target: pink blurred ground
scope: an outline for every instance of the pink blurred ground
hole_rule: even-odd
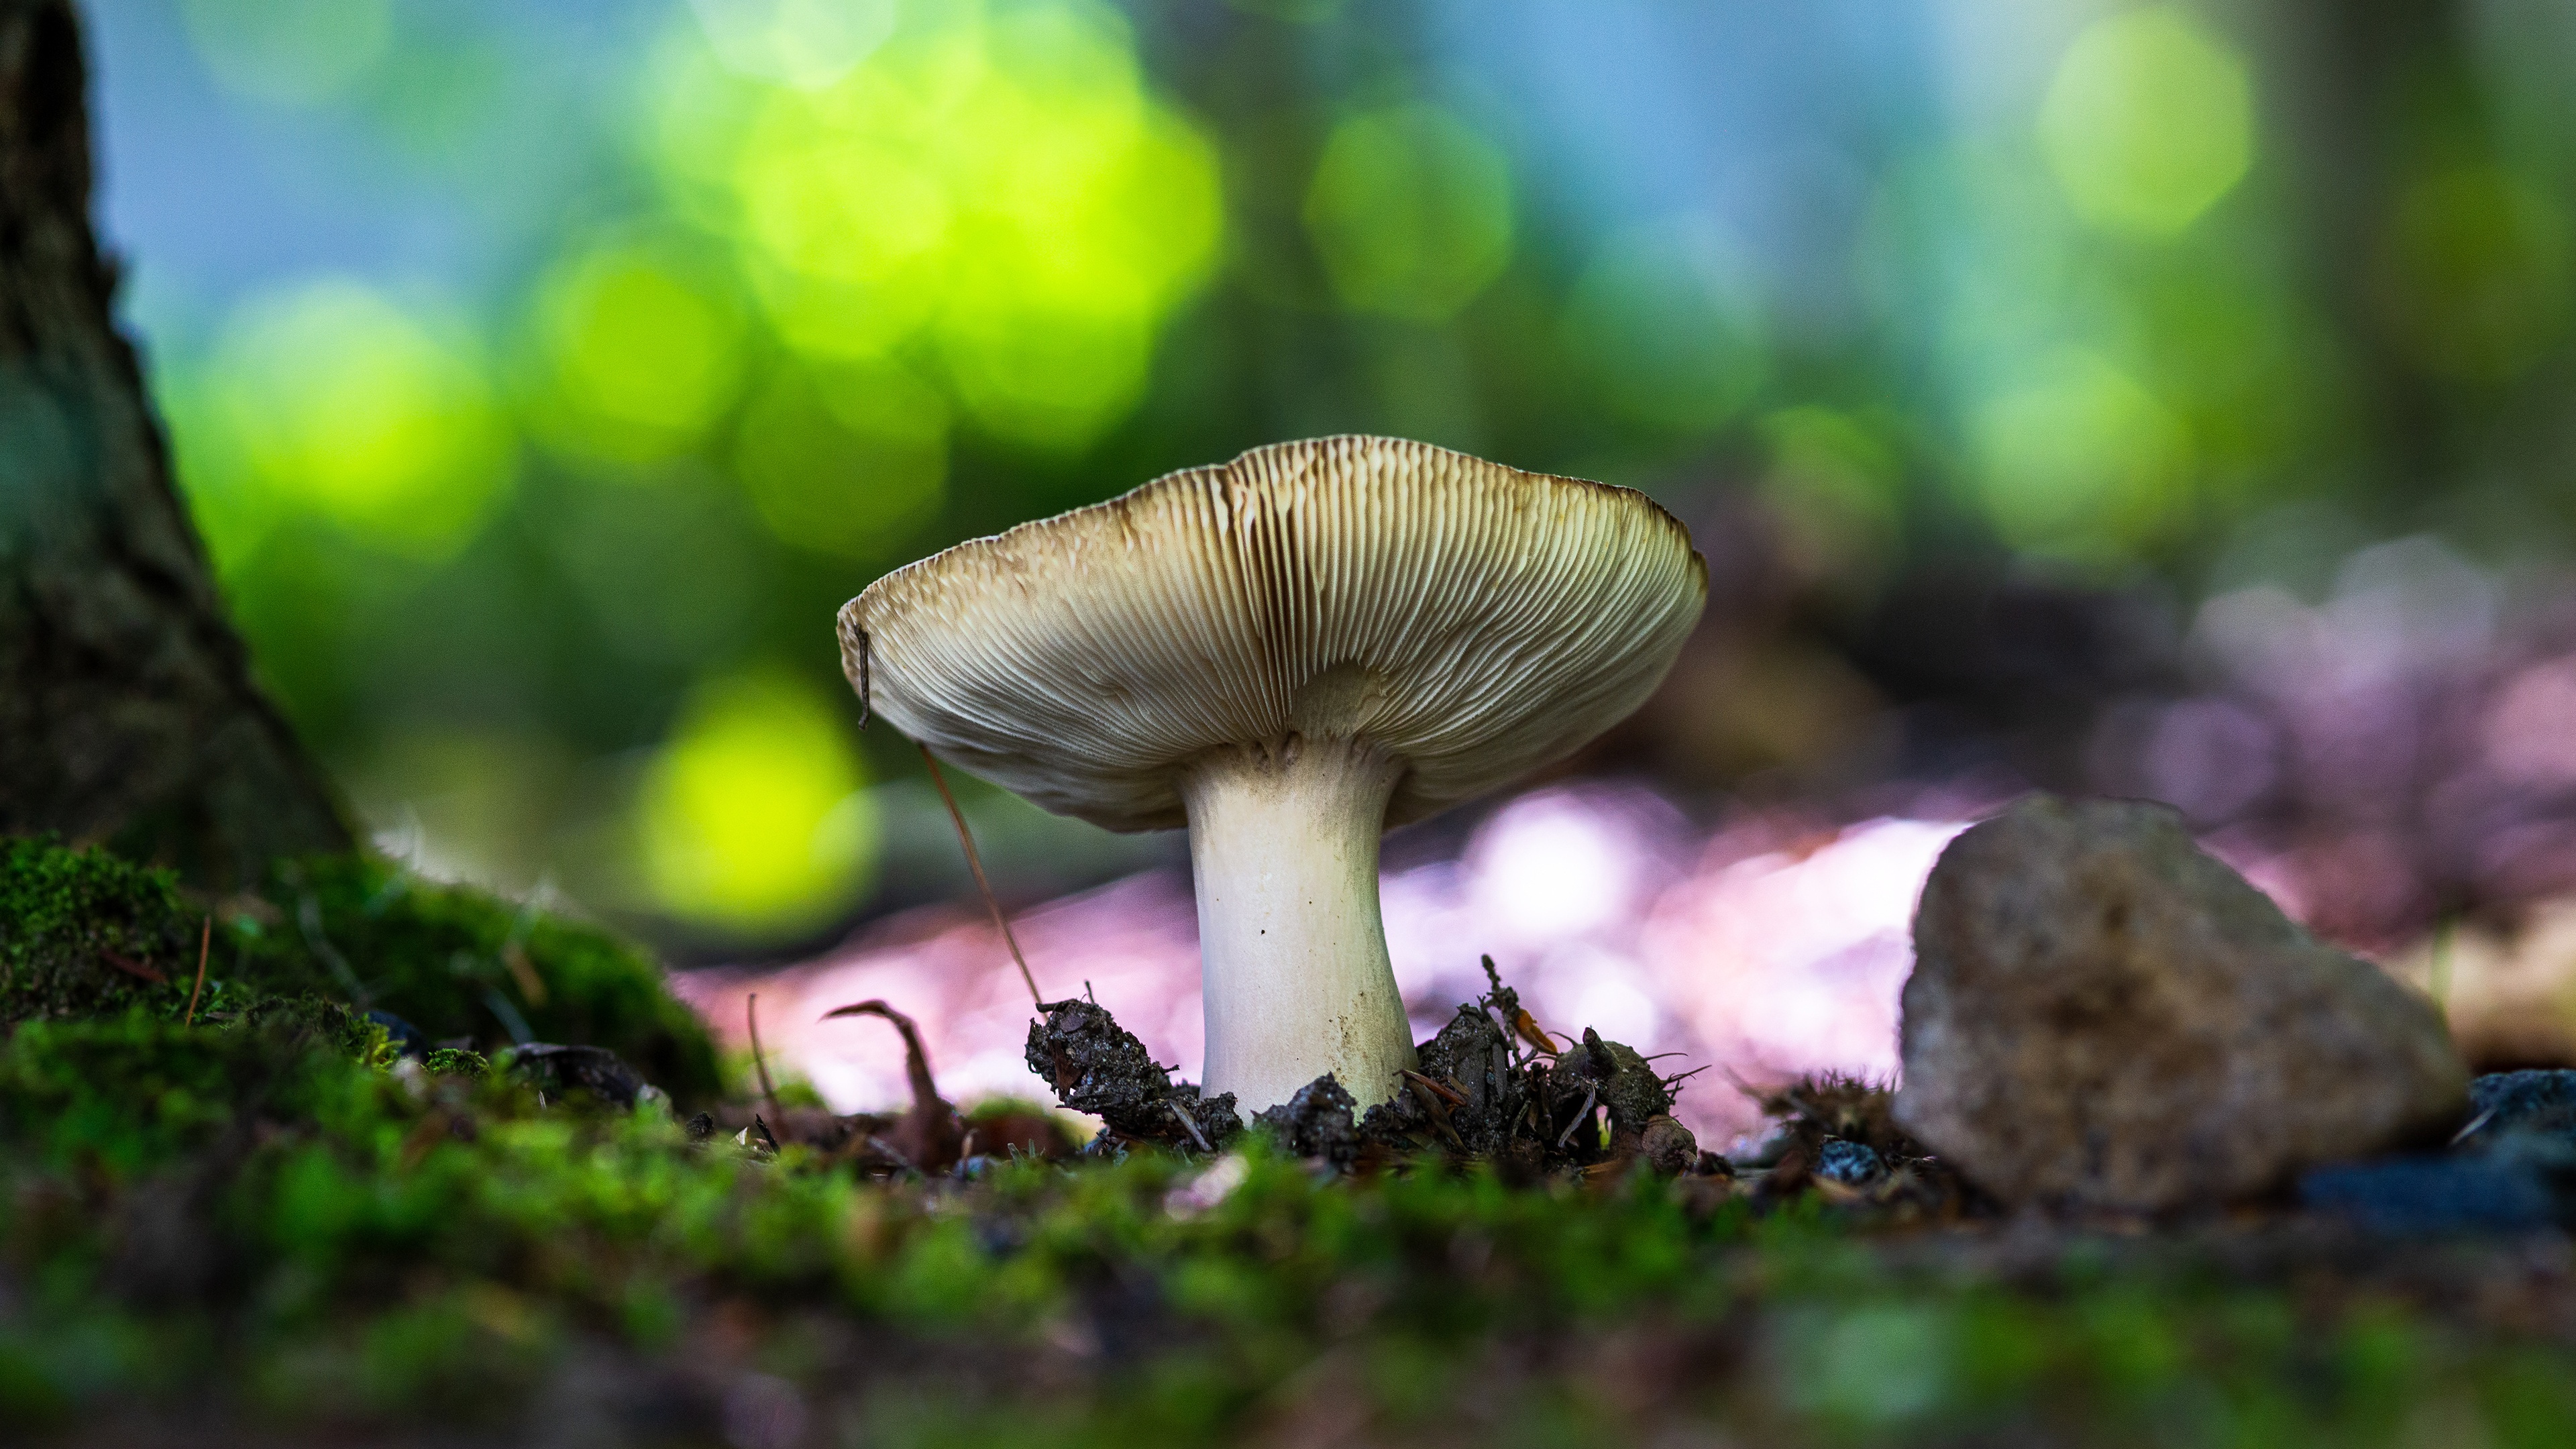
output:
[[[1895,1072],[1895,999],[1911,960],[1907,936],[1914,896],[1938,852],[1963,821],[1885,817],[1829,832],[1758,821],[1702,837],[1667,803],[1644,790],[1589,784],[1523,795],[1486,820],[1459,858],[1391,874],[1382,885],[1390,951],[1419,1035],[1426,1035],[1485,986],[1478,955],[1489,952],[1544,1026],[1569,1033],[1588,1025],[1648,1053],[1673,1053],[1666,1069],[1710,1066],[1684,1090],[1678,1114],[1706,1139],[1722,1144],[1755,1125],[1755,1115],[1729,1078],[1763,1084],[1827,1066],[1886,1078]],[[711,970],[683,976],[679,988],[735,1046],[743,1045],[743,996],[758,991],[764,1041],[775,1064],[806,1077],[840,1110],[886,1107],[903,1100],[902,1063],[894,1036],[880,1021],[819,1019],[834,1006],[880,996],[920,1020],[942,1088],[956,1100],[1044,1094],[1021,1060],[1030,1002],[995,933],[963,904],[893,917],[820,960],[755,975]],[[1195,1079],[1202,1050],[1194,917],[1186,879],[1151,873],[1026,911],[1013,921],[1041,988],[1052,997],[1090,991],[1163,1060]]]
[[[2314,604],[2267,584],[2222,594],[2201,605],[2186,634],[2173,687],[2118,696],[2098,713],[2085,752],[2093,791],[2172,801],[2209,846],[2326,938],[2359,947],[2441,998],[2464,1049],[2482,1067],[2576,1063],[2576,631],[2576,581],[2504,579],[2421,537],[2357,551]],[[1567,1032],[1585,1026],[1703,1072],[1684,1093],[1679,1115],[1716,1144],[1755,1123],[1731,1077],[1759,1085],[1820,1068],[1893,1075],[1896,996],[1909,965],[1908,920],[1923,877],[1945,841],[2021,788],[2007,770],[1964,796],[1883,784],[1878,816],[1835,828],[1818,817],[1751,817],[1707,833],[1651,791],[1594,782],[1522,795],[1486,819],[1457,858],[1386,878],[1385,915],[1395,968],[1421,1034],[1483,988],[1478,953],[1490,952],[1545,1026]],[[902,1095],[893,1034],[877,1021],[816,1022],[828,1007],[880,995],[923,1021],[942,1083],[959,1099],[1040,1092],[1020,1061],[1028,997],[974,902],[889,919],[826,959],[758,976],[701,972],[681,988],[739,1046],[744,992],[758,989],[774,1052],[843,1109],[889,1105]],[[1067,996],[1089,988],[1160,1055],[1195,1078],[1201,1053],[1193,916],[1185,879],[1143,876],[1028,911],[1017,922],[1042,989]]]

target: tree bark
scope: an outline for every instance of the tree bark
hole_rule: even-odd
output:
[[[203,548],[173,487],[167,445],[145,396],[138,356],[111,319],[118,268],[100,249],[89,219],[92,173],[82,37],[70,0],[0,0],[0,832],[51,831],[175,866],[195,882],[224,888],[253,882],[276,856],[348,848],[352,836],[329,784],[252,678],[246,648],[228,623]]]

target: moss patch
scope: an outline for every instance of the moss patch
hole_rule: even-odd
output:
[[[2006,1226],[1892,1234],[1812,1193],[1765,1211],[1709,1178],[1561,1177],[1530,1187],[1431,1161],[1337,1179],[1252,1137],[1230,1154],[1186,1160],[1150,1149],[1063,1165],[990,1159],[967,1177],[869,1179],[800,1146],[776,1154],[693,1137],[660,1107],[543,1106],[524,1084],[397,1059],[364,1019],[326,1002],[189,1028],[149,1015],[23,1024],[0,1050],[0,1423],[36,1442],[504,1443],[581,1442],[1057,1446],[1268,1442],[1556,1445],[1709,1442],[1810,1446],[2020,1443],[2179,1443],[2560,1445],[2576,1434],[2576,1297],[2556,1256],[2507,1240],[2391,1245],[2288,1218],[2147,1239]]]
[[[10,1442],[1008,1446],[1284,1443],[1479,1445],[2475,1444],[2511,1449],[2576,1442],[2576,1285],[2556,1236],[2397,1240],[2285,1211],[2145,1235],[1940,1214],[1797,1165],[1840,1144],[1910,1162],[1871,1090],[1821,1083],[1781,1099],[1796,1125],[1758,1188],[1715,1174],[1668,1179],[1614,1160],[1552,1174],[1394,1154],[1340,1174],[1261,1135],[1187,1158],[1140,1144],[1060,1164],[1037,1158],[1053,1122],[1023,1105],[988,1104],[964,1118],[980,1153],[955,1175],[888,1174],[873,1158],[681,1122],[656,1095],[570,1091],[460,1047],[404,1058],[367,1007],[488,1045],[510,1035],[491,993],[560,1041],[585,1028],[679,1083],[705,1038],[668,1017],[649,962],[605,936],[358,861],[309,863],[217,919],[206,1004],[183,1025],[199,921],[165,879],[99,855],[14,846],[0,875],[0,989],[16,1014],[0,1050],[0,1424]],[[1459,1048],[1462,1062],[1510,1051],[1495,1027]],[[170,979],[95,967],[105,947]]]
[[[99,850],[74,852],[42,839],[0,838],[0,1025],[35,1019],[96,1016],[167,996],[152,989],[183,969],[193,975],[196,934],[168,873],[143,870]]]
[[[470,1050],[449,1048],[436,1048],[427,1053],[423,1063],[424,1070],[433,1075],[452,1075],[478,1078],[490,1072],[490,1062],[482,1054]]]
[[[463,1036],[488,1047],[509,1044],[515,1037],[605,1047],[680,1100],[693,1101],[718,1091],[720,1079],[713,1047],[696,1015],[669,993],[652,958],[604,930],[465,888],[432,884],[373,857],[334,857],[281,866],[267,895],[285,919],[274,925],[243,922],[260,940],[243,958],[273,961],[294,971],[296,986],[341,994],[405,1018],[433,1041]]]
[[[431,884],[373,856],[332,857],[282,863],[260,895],[200,908],[183,900],[168,873],[138,867],[100,850],[72,851],[45,840],[0,839],[0,1024],[100,1017],[137,1009],[172,1020],[186,1015],[206,923],[212,921],[200,1014],[223,1022],[263,1000],[309,996],[394,1014],[429,1040],[488,1050],[529,1039],[603,1046],[684,1102],[711,1098],[722,1084],[713,1044],[693,1014],[669,993],[653,960],[608,932],[466,888]]]

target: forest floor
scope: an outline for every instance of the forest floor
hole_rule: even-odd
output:
[[[2558,1446],[2576,1442],[2576,1258],[2563,1231],[2399,1236],[2280,1204],[2157,1222],[1980,1214],[1972,1201],[1604,1159],[1586,1170],[1384,1153],[1337,1167],[1254,1132],[1217,1154],[1136,1149],[1060,1158],[1006,1105],[967,1115],[983,1141],[1037,1145],[926,1174],[824,1142],[811,1107],[766,1107],[751,1084],[692,1078],[703,1045],[629,986],[630,961],[597,935],[379,872],[334,890],[309,871],[254,903],[198,911],[155,877],[97,858],[19,845],[0,875],[0,992],[42,981],[50,997],[17,997],[0,1076],[0,1439],[75,1444],[985,1445],[1350,1444]],[[332,986],[434,1018],[441,979],[466,1002],[430,1032],[489,1035],[502,1003],[666,1068],[684,1087],[641,1094],[543,1052],[410,1054]],[[200,939],[223,970],[221,991],[194,985]],[[104,982],[95,998],[64,996],[77,964]]]

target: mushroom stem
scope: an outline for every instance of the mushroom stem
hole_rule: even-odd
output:
[[[1401,766],[1364,741],[1291,737],[1277,745],[1219,752],[1200,759],[1184,780],[1200,930],[1206,1049],[1203,1091],[1210,1096],[1231,1091],[1245,1116],[1285,1101],[1297,1090],[1330,1071],[1362,1108],[1394,1097],[1400,1071],[1416,1064],[1409,1026],[1393,977],[1380,912],[1378,881],[1379,839]]]

